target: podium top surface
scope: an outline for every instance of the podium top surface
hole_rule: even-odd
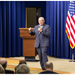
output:
[[[30,39],[34,38],[33,39],[36,37],[34,36],[36,35],[32,36],[29,34],[29,30],[28,29],[30,28],[19,28],[20,32],[20,37],[23,38],[32,38]],[[32,30],[34,29],[33,27]]]
[[[19,30],[28,30],[30,28],[19,28]],[[33,27],[32,30],[34,29]]]

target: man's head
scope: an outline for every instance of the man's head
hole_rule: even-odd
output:
[[[53,71],[53,63],[49,61],[45,63],[45,69],[48,70]]]
[[[19,63],[15,68],[15,73],[17,68],[17,67],[22,64],[27,64],[26,61],[23,60],[19,62]]]
[[[0,74],[5,74],[5,71],[1,64],[0,65]]]
[[[3,67],[5,70],[7,65],[7,60],[3,58],[1,60],[0,58],[0,63]]]
[[[26,61],[23,60],[19,62],[19,66],[21,64],[27,64]]]
[[[25,64],[20,64],[16,69],[15,73],[18,74],[29,74],[30,72],[30,71],[29,67]]]
[[[43,25],[45,21],[43,17],[39,17],[38,21],[39,25]]]

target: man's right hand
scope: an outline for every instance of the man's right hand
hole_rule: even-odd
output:
[[[32,31],[31,27],[28,29],[30,33]]]

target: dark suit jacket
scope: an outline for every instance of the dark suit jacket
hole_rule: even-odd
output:
[[[35,35],[35,47],[39,47],[39,43],[41,47],[49,47],[49,42],[50,30],[50,26],[45,24],[44,23],[42,30],[43,31],[39,34],[38,28],[41,26],[37,25],[35,26],[33,31],[30,32],[31,35]]]
[[[9,70],[5,70],[5,74],[14,74],[14,71]]]
[[[40,74],[58,74],[52,71],[47,71],[49,70],[38,73]]]

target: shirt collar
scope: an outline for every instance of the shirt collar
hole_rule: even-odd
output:
[[[39,26],[41,26],[40,24]],[[43,25],[42,26],[43,28]]]

